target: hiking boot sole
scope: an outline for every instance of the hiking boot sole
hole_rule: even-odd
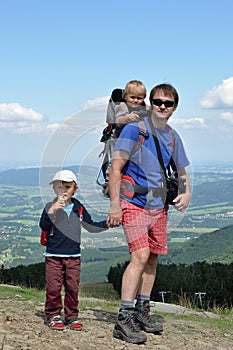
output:
[[[50,329],[53,330],[60,331],[64,331],[65,328],[63,327],[60,328],[56,327],[49,326]]]
[[[130,343],[137,344],[141,344],[146,342],[147,340],[146,334],[144,339],[135,339],[127,337],[124,333],[118,330],[114,330],[113,333],[113,337],[115,337],[115,338],[123,340]]]
[[[149,327],[142,324],[138,323],[139,327],[143,330],[148,333],[161,334],[159,333],[163,332],[163,326],[161,325],[159,325],[155,327]]]

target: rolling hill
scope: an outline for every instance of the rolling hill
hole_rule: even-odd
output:
[[[203,234],[198,238],[194,238],[187,241],[181,244],[172,244],[169,250],[169,254],[165,257],[161,257],[160,260],[163,263],[187,264],[191,264],[198,261],[206,261],[210,263],[214,262],[225,263],[231,263],[233,260],[233,225],[211,232]]]

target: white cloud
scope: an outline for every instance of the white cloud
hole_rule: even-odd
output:
[[[0,121],[20,121],[24,120],[31,121],[35,121],[39,122],[45,120],[44,116],[30,108],[25,108],[18,103],[12,103],[6,104],[8,103],[2,103],[4,104],[0,104]]]
[[[47,127],[48,130],[53,132],[54,131],[58,129],[59,128],[61,128],[61,124],[57,123],[53,123],[55,124],[49,124]]]
[[[17,124],[12,127],[11,132],[13,134],[27,134],[36,133],[40,133],[44,131],[44,126],[38,126],[37,124],[33,124],[29,125],[25,123],[20,123],[22,124]]]
[[[171,123],[169,120],[169,124],[176,126],[180,126],[184,129],[192,129],[190,128],[202,129],[207,127],[207,125],[205,122],[204,118],[196,117],[192,118],[187,118],[189,119],[183,118],[177,118],[171,119]]]
[[[219,85],[206,92],[202,99],[200,101],[201,106],[204,108],[221,108],[225,107],[226,108],[233,107],[233,77],[223,80],[223,82]]]
[[[223,112],[221,115],[221,117],[222,119],[227,121],[232,124],[233,124],[233,113],[229,112]]]
[[[41,132],[41,127],[46,119],[43,115],[37,112],[31,108],[26,108],[22,106],[18,103],[4,103],[0,105],[0,127],[2,131],[7,130],[14,134],[24,134],[34,132]]]
[[[81,104],[81,110],[89,109],[89,108],[98,106],[99,105],[106,105],[109,101],[110,96],[107,96],[103,97],[98,97],[94,99],[90,99],[85,102]]]

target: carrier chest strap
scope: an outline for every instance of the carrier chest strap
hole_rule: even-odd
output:
[[[149,194],[147,193],[152,192],[154,196],[158,196],[162,194],[160,193],[164,191],[164,188],[158,188],[144,187],[136,184],[132,184],[132,183],[127,182],[123,184],[125,185],[125,186],[128,190],[133,191],[136,193],[143,194]]]

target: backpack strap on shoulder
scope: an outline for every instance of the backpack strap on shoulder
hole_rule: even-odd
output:
[[[49,231],[43,230],[41,230],[40,237],[40,244],[44,246],[48,245],[47,244],[47,243],[49,236],[53,236],[54,232],[54,222],[53,220],[52,225]],[[49,203],[49,209],[54,203],[54,201],[53,201]]]
[[[80,206],[77,211],[78,211],[79,215],[80,222],[84,221],[83,220],[83,207],[81,204]]]
[[[143,119],[138,122],[139,130],[138,139],[137,143],[134,148],[131,154],[133,154],[141,148],[143,141],[144,143],[145,138],[148,138],[149,135],[146,128],[146,125]]]
[[[145,138],[148,138],[149,135],[146,128],[146,125],[143,119],[138,122],[139,130],[139,138],[138,142],[139,142],[141,146]]]

